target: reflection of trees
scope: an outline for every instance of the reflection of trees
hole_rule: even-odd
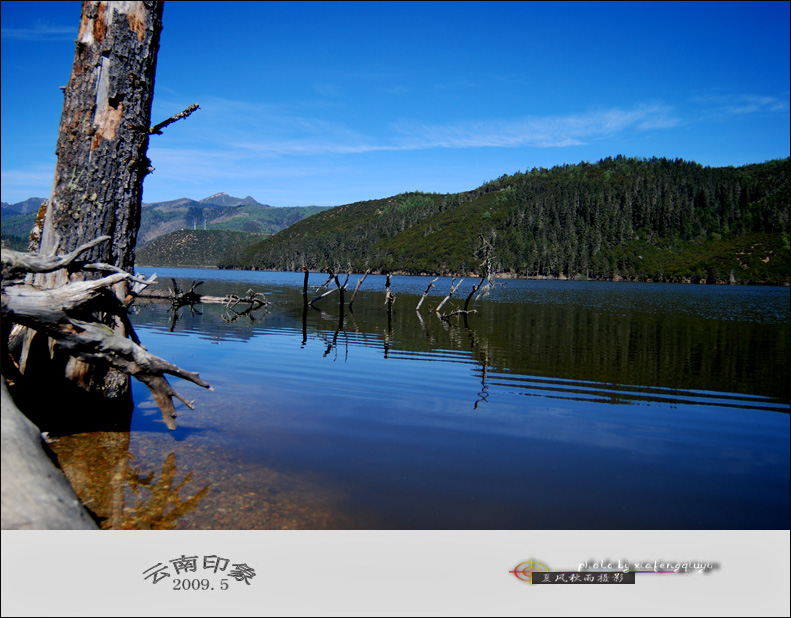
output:
[[[192,473],[188,473],[181,482],[174,486],[176,471],[176,453],[170,453],[163,464],[159,477],[156,481],[153,472],[146,476],[130,464],[129,432],[96,432],[61,436],[50,445],[56,454],[60,465],[81,501],[91,510],[104,529],[173,529],[181,517],[193,510],[209,491],[209,485],[190,496],[182,499],[181,492],[192,479]]]
[[[144,477],[135,469],[130,467],[128,487],[135,496],[141,496],[141,489],[149,490],[150,494],[148,500],[139,499],[134,507],[126,508],[119,527],[123,529],[173,529],[181,517],[195,509],[197,505],[209,492],[210,484],[187,499],[183,499],[179,494],[183,487],[192,480],[192,472],[188,473],[179,485],[173,486],[176,470],[176,453],[170,453],[164,463],[158,481],[153,482],[153,473]]]
[[[326,303],[327,311],[299,310],[304,302],[297,290],[290,299],[286,292],[279,291],[278,308],[267,316],[268,327],[301,327],[303,348],[311,336],[325,340],[330,352],[343,343],[342,334],[354,324],[352,332],[370,336],[368,344],[382,345],[387,358],[395,351],[429,353],[442,350],[472,350],[489,378],[493,372],[605,383],[762,394],[788,400],[789,383],[775,378],[787,371],[787,364],[771,371],[766,368],[767,359],[789,358],[788,325],[705,319],[670,313],[617,312],[604,301],[601,307],[543,302],[539,299],[520,303],[480,302],[477,315],[461,314],[441,322],[434,311],[420,313],[405,309],[387,312],[382,291],[360,290],[352,313],[345,304],[345,321],[340,321],[338,296]],[[203,316],[184,315],[177,327],[206,333],[218,339],[250,339],[258,329],[243,329],[222,322],[219,307],[205,306]],[[421,295],[400,294],[400,307],[416,307]],[[472,345],[458,328],[472,328],[479,343]],[[348,336],[349,356],[360,343],[360,337]],[[328,329],[327,320],[334,322]]]

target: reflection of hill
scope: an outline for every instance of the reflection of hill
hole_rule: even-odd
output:
[[[205,339],[246,341],[269,332],[293,332],[295,346],[299,346],[305,337],[322,339],[326,344],[326,355],[342,346],[344,355],[352,355],[357,346],[381,346],[383,354],[478,363],[481,372],[494,371],[505,374],[662,388],[730,392],[768,396],[789,402],[788,380],[777,380],[775,376],[788,376],[789,324],[769,325],[751,322],[704,319],[671,312],[616,311],[573,304],[477,301],[475,308],[479,311],[465,322],[462,317],[441,321],[432,310],[438,299],[430,297],[419,315],[414,312],[418,295],[400,293],[389,320],[384,304],[384,290],[360,290],[352,311],[340,312],[336,294],[317,303],[317,309],[308,308],[303,321],[302,298],[297,289],[280,287],[266,293],[275,306],[267,313],[263,310],[230,323],[226,322],[222,305],[200,305],[195,313],[183,307],[173,328],[176,333],[192,332]],[[134,323],[169,331],[172,318],[166,304],[140,306]],[[251,285],[206,282],[206,294],[244,293]],[[480,376],[485,387],[486,375]]]

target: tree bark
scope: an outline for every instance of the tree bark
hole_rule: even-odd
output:
[[[163,1],[84,1],[72,73],[64,94],[64,103],[56,149],[57,161],[52,190],[44,219],[39,252],[43,257],[65,254],[99,236],[109,236],[112,241],[94,246],[83,258],[88,262],[109,264],[130,273],[134,270],[135,248],[140,221],[143,179],[153,169],[147,156],[156,63],[162,24]],[[96,392],[120,402],[128,399],[129,379],[111,368],[68,359],[63,368],[64,377],[88,392]],[[36,285],[49,288],[61,286],[68,282],[95,277],[93,273],[59,271],[35,277]],[[32,337],[24,353],[24,364],[38,370],[52,359],[28,358]],[[124,278],[112,289],[120,300],[127,299],[129,292],[128,281]],[[106,323],[122,336],[126,335],[123,320],[107,319]]]
[[[69,252],[97,236],[108,235],[113,241],[95,247],[83,258],[89,262],[105,262],[132,273],[134,265],[134,252],[140,220],[143,178],[152,170],[147,154],[156,63],[162,24],[163,1],[119,1],[99,2],[84,2],[71,78],[67,86],[56,151],[58,158],[51,195],[44,223],[40,251],[43,256]]]

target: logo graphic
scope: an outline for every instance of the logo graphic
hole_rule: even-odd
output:
[[[549,572],[549,570],[547,566],[541,563],[531,559],[529,561],[518,564],[513,570],[508,572],[513,574],[522,581],[533,583],[533,574]]]
[[[644,562],[631,562],[627,560],[614,561],[607,559],[597,561],[587,560],[580,564],[576,571],[568,569],[552,570],[545,564],[531,559],[520,563],[508,572],[521,581],[534,585],[539,584],[577,584],[581,585],[600,584],[635,584],[636,574],[646,575],[651,574],[680,574],[697,573],[706,574],[719,567],[718,563],[691,561],[680,562],[660,560]]]

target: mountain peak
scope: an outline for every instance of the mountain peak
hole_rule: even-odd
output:
[[[202,204],[222,206],[228,207],[253,205],[254,206],[264,206],[249,195],[243,198],[234,197],[224,192],[220,192],[202,199],[198,201]]]

